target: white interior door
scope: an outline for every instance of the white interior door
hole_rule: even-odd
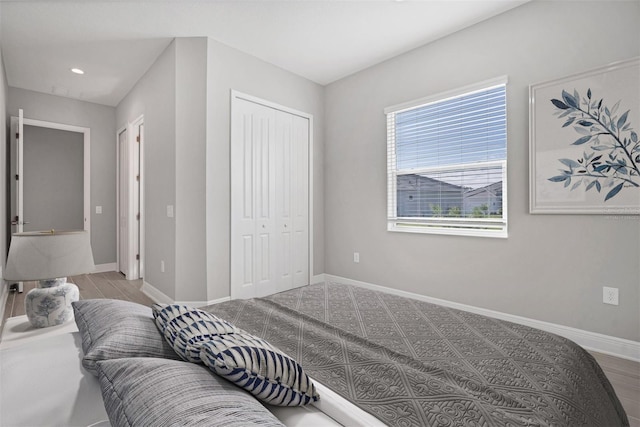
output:
[[[131,250],[130,263],[132,263],[131,274],[127,277],[131,280],[139,279],[141,277],[140,270],[140,262],[141,258],[140,245],[140,225],[142,216],[141,209],[141,202],[140,195],[141,183],[140,154],[143,135],[143,125],[141,121],[134,123],[135,140],[132,144],[132,150],[133,176],[131,180],[132,186],[132,218],[131,243],[130,248]]]
[[[143,158],[144,130],[144,125],[143,118],[141,118],[136,121],[138,128],[138,141],[136,153],[137,156],[136,161],[138,178],[136,188],[136,197],[138,214],[136,223],[137,227],[135,239],[136,244],[137,262],[137,278],[144,278],[144,219],[145,217],[144,206],[143,175],[144,177],[143,164]]]
[[[118,263],[120,273],[121,271],[126,277],[129,272],[129,253],[128,249],[129,243],[129,238],[128,234],[129,224],[128,216],[129,208],[129,190],[128,185],[129,165],[129,155],[127,137],[128,139],[128,132],[125,128],[118,135],[119,177],[119,214],[118,212],[119,220],[119,250],[118,254],[119,258]]]
[[[232,111],[231,168],[231,298],[246,298],[262,296],[308,284],[309,276],[309,119],[247,99],[234,98]]]
[[[24,176],[23,161],[24,123],[23,109],[19,109],[19,113],[16,125],[16,175],[16,214],[12,223],[12,225],[16,225],[16,233],[21,233],[24,229],[24,208],[23,204],[24,196],[24,187],[23,183],[24,181],[19,178]]]
[[[141,147],[143,136],[143,124],[141,118],[121,131],[118,135],[118,160],[119,164],[118,185],[118,220],[119,224],[118,247],[118,263],[120,272],[124,274],[128,280],[135,280],[141,277],[141,223],[142,219],[141,186],[142,175],[141,170]]]
[[[14,163],[12,162],[11,172],[15,181],[11,206],[11,234],[16,233],[20,233],[24,231],[23,186],[23,181],[19,179],[23,174],[23,165],[22,161],[23,151],[24,123],[23,110],[19,109],[18,117],[11,117],[11,139],[15,142]],[[17,282],[18,293],[22,293],[24,284],[23,282]]]

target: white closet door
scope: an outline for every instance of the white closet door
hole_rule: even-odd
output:
[[[274,250],[274,219],[275,171],[274,167],[275,111],[257,104],[239,99],[234,108],[232,123],[232,142],[231,146],[232,174],[231,207],[232,211],[231,262],[232,298],[246,298],[268,295],[276,291],[274,258],[272,254]]]
[[[309,119],[277,110],[276,117],[276,183],[277,187],[276,198],[276,223],[278,252],[277,257],[277,291],[283,291],[308,284],[309,272],[309,179],[308,174],[309,123]]]
[[[309,284],[309,261],[310,257],[309,220],[310,216],[309,207],[309,161],[310,157],[309,150],[309,119],[293,115],[293,141],[291,155],[292,160],[291,175],[292,193],[291,197],[293,229],[292,262],[293,287],[299,287]]]
[[[280,111],[276,111],[276,156],[277,162],[275,183],[278,189],[276,197],[277,267],[276,275],[277,285],[277,291],[289,290],[293,287],[292,265],[293,261],[293,247],[292,194],[292,157],[293,133],[293,115]]]
[[[280,110],[242,99],[234,99],[232,121],[231,160],[231,298],[247,298],[267,295],[307,284],[309,276],[309,176],[309,120]]]

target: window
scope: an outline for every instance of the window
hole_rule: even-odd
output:
[[[388,230],[393,231],[502,237],[507,237],[506,192],[506,78],[501,78],[448,93],[387,108],[388,192]]]

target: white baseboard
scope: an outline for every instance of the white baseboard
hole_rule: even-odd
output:
[[[629,340],[542,321],[509,314],[445,300],[359,281],[333,275],[325,274],[325,282],[334,282],[352,285],[414,299],[503,320],[539,329],[570,339],[588,350],[638,362],[640,362],[640,342]]]
[[[117,264],[115,263],[109,263],[105,264],[101,264],[95,265],[95,269],[93,273],[98,273],[116,271],[117,269]]]
[[[203,307],[205,306],[217,304],[229,301],[232,299],[229,297],[224,297],[218,299],[206,301],[176,301],[175,303],[189,306],[198,308],[199,307]]]
[[[157,303],[164,304],[178,304],[187,305],[193,307],[200,307],[217,304],[223,302],[230,301],[230,297],[225,297],[213,300],[205,301],[175,301],[171,298],[144,280],[141,291],[150,298]]]
[[[165,304],[173,304],[174,300],[144,280],[141,289],[141,291],[156,303]]]

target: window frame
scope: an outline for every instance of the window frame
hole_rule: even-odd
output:
[[[434,167],[429,167],[406,170],[397,170],[395,123],[395,118],[397,114],[427,105],[478,92],[488,91],[499,86],[505,86],[505,121],[508,115],[507,104],[507,87],[508,79],[505,75],[497,78],[492,79],[385,108],[387,131],[387,230],[393,232],[402,232],[483,237],[508,238],[507,166],[508,148],[508,121],[505,122],[505,158],[501,160],[463,164],[456,164]],[[502,218],[462,218],[440,217],[397,217],[397,177],[403,175],[452,170],[453,169],[469,169],[488,166],[500,167],[502,171]],[[491,228],[478,228],[484,225]]]

